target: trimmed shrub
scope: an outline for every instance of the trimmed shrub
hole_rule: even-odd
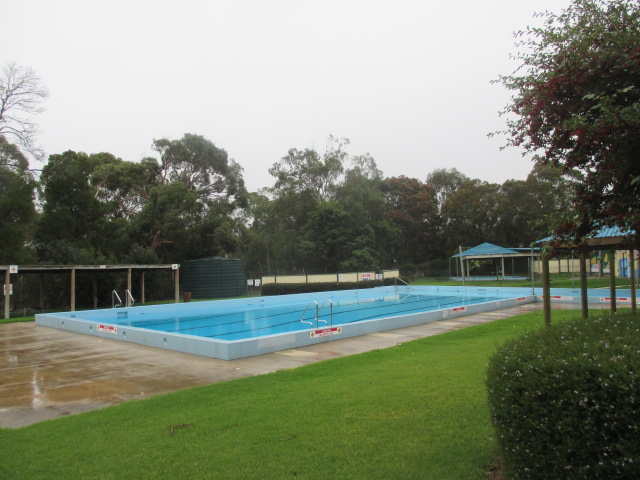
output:
[[[262,285],[261,294],[265,296],[318,292],[339,290],[362,289],[384,286],[382,280],[370,280],[372,281],[350,282],[326,283],[285,283],[279,284],[275,283]]]
[[[577,320],[526,334],[503,345],[490,359],[487,376],[490,411],[506,476],[511,479],[640,479],[640,329],[640,318],[626,313],[587,320]]]

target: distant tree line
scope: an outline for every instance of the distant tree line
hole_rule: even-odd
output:
[[[202,136],[187,133],[179,140],[162,139],[153,141],[154,156],[136,162],[122,160],[109,153],[66,152],[50,155],[39,176],[35,175],[18,147],[0,136],[0,263],[93,264],[122,263],[177,263],[210,256],[244,257],[251,275],[378,270],[406,265],[439,265],[461,245],[470,246],[486,241],[506,246],[528,246],[549,231],[547,218],[560,214],[568,207],[571,179],[552,166],[536,165],[526,180],[510,180],[501,185],[471,179],[454,168],[434,170],[422,180],[402,176],[385,178],[370,155],[348,155],[348,140],[329,137],[325,151],[291,149],[269,169],[275,184],[258,192],[246,191],[241,167],[220,148]]]

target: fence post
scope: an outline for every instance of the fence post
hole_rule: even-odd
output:
[[[4,318],[9,320],[10,316],[10,296],[9,292],[10,286],[9,288],[10,282],[10,268],[8,265],[5,272],[4,293]]]

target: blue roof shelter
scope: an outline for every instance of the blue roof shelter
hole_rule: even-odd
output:
[[[462,267],[463,275],[462,273],[463,282],[465,277],[470,277],[468,272],[469,268],[468,260],[493,260],[500,259],[502,276],[504,278],[505,267],[504,262],[504,258],[510,258],[539,256],[540,248],[506,248],[486,242],[471,248],[450,257],[459,259]],[[465,260],[467,262],[466,275],[465,272]],[[528,267],[531,269],[531,265]]]

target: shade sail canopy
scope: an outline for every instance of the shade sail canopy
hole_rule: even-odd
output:
[[[479,245],[452,256],[452,258],[458,258],[462,257],[463,259],[478,258],[489,258],[514,257],[527,256],[531,255],[532,249],[514,248],[508,248],[502,247],[486,242]],[[535,252],[540,251],[536,247]]]

